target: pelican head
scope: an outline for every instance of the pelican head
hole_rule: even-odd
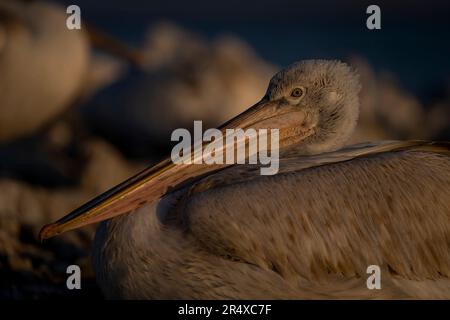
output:
[[[346,64],[339,61],[317,60],[306,60],[294,64],[276,74],[270,81],[266,95],[268,100],[281,108],[295,108],[301,111],[305,116],[304,121],[300,123],[300,127],[309,129],[306,137],[298,135],[284,147],[288,149],[295,149],[296,154],[310,155],[337,150],[342,147],[350,137],[356,126],[359,113],[359,101],[358,96],[360,89],[358,75]]]
[[[282,155],[293,153],[297,155],[309,155],[336,150],[343,146],[355,128],[358,116],[358,94],[360,87],[357,76],[348,65],[338,61],[314,60],[306,60],[292,65],[276,74],[270,81],[267,92],[261,100],[241,114],[222,125],[220,129],[224,133],[228,129],[279,129],[279,150]],[[130,212],[146,203],[151,203],[157,201],[171,190],[179,188],[184,184],[229,165],[229,164],[214,165],[200,164],[175,164],[169,158],[152,167],[147,169],[103,194],[54,223],[44,226],[40,234],[41,239],[48,238],[63,232]]]

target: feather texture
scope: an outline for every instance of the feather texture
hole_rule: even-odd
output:
[[[290,299],[311,298],[450,298],[450,156],[448,143],[406,142],[383,142],[350,148],[320,156],[280,159],[280,173],[274,176],[260,176],[253,166],[237,166],[224,169],[167,196],[157,205],[146,205],[132,214],[115,219],[102,226],[97,238],[95,262],[99,280],[110,296],[134,298],[245,298],[249,299],[274,298]],[[366,288],[367,267],[374,264],[382,268],[382,290],[370,290]]]

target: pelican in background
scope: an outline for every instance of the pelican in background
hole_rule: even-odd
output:
[[[41,127],[52,118],[56,116],[72,103],[80,92],[87,74],[89,65],[89,50],[90,42],[99,47],[134,62],[139,61],[139,54],[127,48],[119,42],[92,28],[88,28],[83,21],[81,30],[69,30],[66,26],[67,15],[63,7],[44,1],[9,0],[0,2],[0,142],[6,142],[31,133]]]
[[[448,143],[385,141],[343,148],[357,123],[359,81],[354,71],[347,65],[338,61],[308,60],[293,64],[273,77],[262,100],[222,126],[222,130],[229,128],[278,128],[280,137],[280,171],[274,176],[262,176],[257,165],[175,165],[168,159],[142,172],[41,230],[40,238],[44,239],[92,223],[101,221],[94,244],[93,260],[98,282],[105,295],[110,298],[147,299],[293,299],[316,298],[325,299],[348,298],[450,298],[450,148]],[[367,267],[376,264],[381,268],[381,290],[369,290],[367,286]]]

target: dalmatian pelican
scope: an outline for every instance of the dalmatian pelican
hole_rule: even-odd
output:
[[[384,298],[391,299],[450,298],[450,145],[445,142],[407,141],[385,141],[349,146],[344,145],[357,124],[359,82],[356,72],[344,62],[324,60],[306,60],[294,64],[276,74],[272,79],[262,100],[219,128],[279,128],[279,172],[274,175],[261,175],[257,164],[214,165],[197,164],[175,165],[169,158],[138,174],[52,224],[44,226],[39,236],[43,239],[89,224],[100,221],[93,247],[93,261],[99,285],[108,298],[143,299],[361,299]],[[380,266],[381,288],[370,290],[367,285],[367,268],[372,265]]]

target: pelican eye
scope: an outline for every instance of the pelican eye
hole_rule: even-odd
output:
[[[296,87],[298,88],[294,88],[291,92],[291,97],[295,98],[299,98],[303,96],[305,92],[305,89],[301,87]]]

